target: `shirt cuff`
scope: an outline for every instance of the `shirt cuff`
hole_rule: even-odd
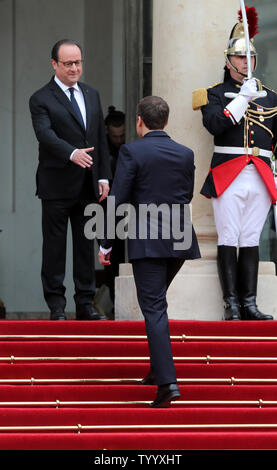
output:
[[[105,255],[112,251],[112,247],[106,249],[104,248],[100,245],[100,247],[99,247],[101,252]]]
[[[98,182],[106,183],[109,184],[109,180],[105,179],[99,179]]]
[[[69,158],[70,158],[71,162],[74,154],[74,153],[79,149],[75,149],[71,154]]]

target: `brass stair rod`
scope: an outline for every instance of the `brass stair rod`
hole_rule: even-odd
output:
[[[10,406],[14,407],[31,406],[46,406],[48,407],[55,406],[56,408],[70,406],[75,406],[116,405],[130,405],[136,404],[140,405],[147,404],[151,403],[151,401],[141,401],[137,400],[121,401],[69,401],[55,400],[57,401],[34,402],[30,401],[24,402],[16,401],[18,402],[0,402],[0,407],[6,407]],[[271,400],[264,400],[260,399],[258,400],[183,400],[173,401],[171,405],[228,405],[250,405],[262,407],[263,406],[268,406],[277,405],[277,401]]]
[[[220,429],[264,428],[276,428],[277,424],[271,423],[240,423],[242,424],[234,423],[229,424],[224,423],[220,424],[146,424],[142,425],[140,424],[112,425],[74,425],[42,426],[0,426],[0,432],[39,431],[76,431],[79,433],[83,431],[104,430],[133,429],[137,430],[142,429],[146,430],[157,429],[217,429],[222,428]]]
[[[122,361],[126,360],[143,361],[148,361],[150,356],[103,356],[99,357],[89,356],[80,356],[76,357],[72,356],[56,356],[54,357],[40,356],[18,357],[12,356],[5,357],[0,357],[0,361],[8,361],[11,363],[23,361],[99,361]],[[230,362],[233,361],[250,361],[255,362],[259,361],[268,362],[277,362],[277,357],[258,357],[254,356],[250,357],[241,357],[237,356],[221,357],[212,356],[206,355],[208,356],[197,356],[199,357],[189,356],[184,357],[182,356],[174,356],[174,361],[202,361],[206,363],[220,361]]]
[[[0,378],[0,384],[4,384],[11,383],[17,384],[18,383],[31,385],[47,383],[84,383],[99,382],[105,383],[130,382],[132,383],[137,382],[141,382],[142,378],[24,378],[18,379],[10,378],[6,379]],[[241,383],[277,383],[277,378],[237,378],[233,377],[229,378],[228,377],[214,378],[203,378],[194,377],[190,378],[177,378],[179,383],[224,383],[233,385]]]
[[[147,339],[146,335],[68,335],[54,335],[56,334],[48,335],[44,335],[40,334],[36,335],[14,335],[10,334],[8,335],[0,335],[0,340],[3,339],[48,339],[52,340],[57,339],[89,339],[87,340],[96,339],[115,339],[119,340],[123,339],[128,340],[133,340],[137,339],[146,341]],[[188,340],[209,340],[244,341],[248,340],[251,341],[277,341],[277,337],[249,336],[194,336],[183,334],[179,335],[170,335],[171,340],[187,341]]]
[[[95,339],[142,339],[146,341],[147,337],[144,335],[69,335],[71,334],[65,335],[45,335],[41,334],[35,335],[13,335],[0,335],[0,340],[3,339],[70,339],[68,340],[75,339],[90,339],[88,340]],[[182,339],[182,336],[176,336],[175,339]]]

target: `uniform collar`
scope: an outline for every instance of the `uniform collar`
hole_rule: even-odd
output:
[[[231,77],[230,77],[228,81],[231,84],[235,87],[237,88],[241,88],[241,87],[243,83],[240,82],[236,80]]]

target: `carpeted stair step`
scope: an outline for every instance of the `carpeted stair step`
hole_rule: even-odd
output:
[[[22,321],[15,321],[1,320],[0,327],[0,341],[5,340],[2,335],[41,335],[40,340],[49,335],[59,335],[61,340],[63,335],[67,336],[71,335],[74,337],[81,335],[84,337],[90,335],[90,340],[92,340],[91,336],[102,335],[108,336],[108,341],[112,340],[111,335],[123,335],[145,336],[145,327],[143,321],[59,321],[38,321],[34,320]],[[221,336],[227,336],[266,337],[277,338],[277,322],[265,322],[245,321],[237,322],[193,321],[169,320],[170,335],[185,335],[184,341],[187,336],[195,336],[199,337],[212,336],[215,340],[219,340]],[[132,341],[137,339],[132,337]]]
[[[106,384],[108,385],[71,385],[70,387],[66,385],[43,385],[33,386],[2,385],[0,388],[0,408],[11,406],[16,407],[18,402],[25,402],[25,406],[36,407],[34,406],[57,407],[69,407],[73,401],[80,404],[79,406],[84,407],[99,406],[97,403],[101,404],[109,402],[112,406],[126,407],[133,401],[137,401],[145,409],[145,401],[152,401],[155,388],[154,386],[130,385],[126,384],[123,386]],[[227,406],[225,401],[241,401],[241,404],[236,403],[236,406],[250,406],[249,401],[252,401],[251,405],[253,408],[266,407],[276,407],[277,401],[277,386],[269,386],[245,385],[235,386],[201,385],[180,385],[181,396],[179,400],[172,403],[172,406],[192,406],[196,406],[196,401],[199,401],[198,406],[205,406],[199,402],[211,401],[209,406]],[[266,404],[273,401],[275,405]],[[182,403],[187,400],[190,403]]]
[[[149,366],[147,363],[132,363],[104,362],[95,364],[81,363],[76,364],[66,363],[6,364],[1,365],[0,372],[0,384],[5,384],[5,380],[19,379],[27,381],[25,383],[35,384],[39,379],[49,380],[49,384],[53,380],[79,380],[97,382],[102,380],[120,383],[122,381],[138,383],[148,372]],[[176,369],[177,377],[181,384],[188,383],[200,383],[215,382],[221,384],[230,384],[234,385],[243,384],[245,379],[248,383],[254,383],[257,385],[263,383],[277,384],[277,364],[242,364],[238,363],[212,364],[192,364],[176,363]]]
[[[106,341],[23,341],[4,341],[0,342],[0,363],[6,363],[10,362],[15,363],[43,361],[73,361],[104,362],[106,357],[109,361],[121,361],[125,362],[132,361],[149,361],[149,351],[147,342],[115,341],[110,342]],[[176,342],[172,341],[172,348],[173,355],[176,361],[191,362],[214,363],[238,361],[243,362],[262,362],[277,363],[277,350],[275,342],[266,342],[252,341],[244,342],[240,341],[235,343],[230,341],[218,342]]]

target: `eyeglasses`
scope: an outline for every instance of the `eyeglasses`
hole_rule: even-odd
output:
[[[75,61],[67,61],[65,62],[61,61],[57,61],[61,63],[66,67],[64,68],[71,68],[74,64],[76,67],[80,67],[84,61],[85,60],[77,60]]]

